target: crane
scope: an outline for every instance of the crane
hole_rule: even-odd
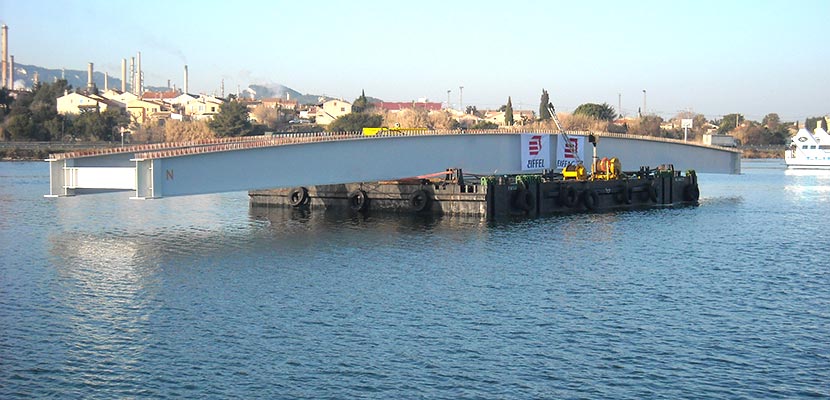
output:
[[[569,179],[584,180],[586,176],[585,169],[577,148],[575,146],[567,133],[562,127],[555,110],[553,104],[549,101],[547,108],[559,131],[563,136],[565,140],[565,145],[577,161],[568,165],[563,168],[562,173],[565,180]]]

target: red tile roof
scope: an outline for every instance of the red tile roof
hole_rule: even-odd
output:
[[[141,97],[144,99],[172,99],[178,97],[181,93],[171,90],[172,91],[160,92],[155,92],[149,91],[144,93]]]

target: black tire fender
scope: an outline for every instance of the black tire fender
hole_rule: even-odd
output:
[[[348,198],[349,208],[354,211],[365,211],[368,207],[368,203],[369,203],[366,192],[360,189],[350,192]]]
[[[423,189],[419,189],[409,195],[409,206],[412,211],[416,212],[420,212],[428,210],[430,209],[432,199],[430,195],[427,191]]]
[[[599,203],[599,194],[594,190],[586,190],[583,195],[583,203],[588,210],[595,210]]]
[[[292,190],[289,194],[289,204],[293,207],[299,207],[306,204],[309,201],[308,190],[306,187],[299,187]]]
[[[536,203],[534,194],[529,189],[523,188],[516,191],[513,196],[512,201],[514,207],[521,210],[525,211],[529,211],[535,208]]]
[[[568,186],[560,192],[560,204],[570,208],[574,207],[577,203],[579,195],[576,189],[572,186]]]

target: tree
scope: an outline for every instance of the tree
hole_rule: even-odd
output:
[[[442,111],[438,111],[432,112],[428,114],[429,120],[429,129],[443,129],[452,130],[460,128],[460,124],[448,111],[444,110]]]
[[[465,112],[466,114],[482,117],[482,114],[478,111],[476,106],[467,106]]]
[[[777,130],[780,124],[780,118],[777,113],[770,113],[765,116],[762,120],[762,125],[766,127],[770,130],[773,131]]]
[[[12,140],[22,141],[35,140],[42,140],[36,136],[36,131],[29,114],[21,113],[9,116],[5,124],[5,134]]]
[[[389,112],[385,114],[383,122],[385,126],[395,126],[395,124],[403,128],[424,128],[429,126],[430,120],[428,111],[423,108],[408,108],[398,112],[393,113]]]
[[[653,115],[646,115],[630,123],[628,133],[636,135],[660,137],[661,133],[660,125],[662,124],[663,120],[661,117]]]
[[[354,132],[361,131],[365,127],[380,127],[383,121],[383,117],[377,114],[357,113],[351,113],[339,117],[333,121],[326,127],[329,132]]]
[[[498,125],[494,123],[487,121],[482,120],[477,122],[468,129],[497,129]]]
[[[548,92],[543,88],[540,103],[540,108],[539,110],[540,120],[548,120],[552,118],[552,116],[548,108],[549,102],[550,104],[549,96]]]
[[[809,131],[813,132],[816,128],[820,127],[826,131],[827,127],[826,121],[824,117],[813,117],[805,119],[805,128]]]
[[[164,128],[164,140],[167,142],[175,142],[196,140],[211,139],[215,137],[214,133],[210,129],[207,122],[203,121],[182,121],[170,120],[165,123]]]
[[[697,114],[693,116],[693,126],[692,130],[697,133],[704,133],[705,131],[705,126],[708,122],[706,118],[703,114]]]
[[[276,128],[280,115],[279,111],[275,108],[267,107],[263,105],[259,105],[253,109],[252,113],[260,124],[264,125],[269,128],[272,129]]]
[[[360,113],[366,111],[372,107],[365,95],[365,90],[362,90],[361,95],[353,102],[352,107],[352,113]]]
[[[102,136],[106,137],[106,135],[102,133],[106,130],[106,125],[97,110],[87,110],[72,118],[72,123],[69,131],[73,137],[88,141],[101,139]]]
[[[9,111],[12,103],[14,100],[10,95],[9,89],[5,88],[0,88],[0,109],[2,110],[0,113],[0,122]]]
[[[577,107],[574,113],[589,116],[604,121],[613,121],[616,117],[616,112],[613,107],[605,103],[602,104],[586,103]]]
[[[508,126],[512,126],[514,123],[514,118],[513,114],[512,101],[510,96],[509,95],[508,100],[508,101],[505,107],[505,124]]]
[[[225,103],[221,105],[219,111],[209,123],[210,128],[214,131],[217,137],[229,137],[248,136],[252,131],[252,127],[249,120],[247,107],[243,104],[237,101]]]
[[[718,134],[726,134],[732,131],[739,126],[742,121],[745,120],[743,116],[737,113],[730,114],[724,115],[722,119],[716,124],[720,126],[719,127]]]

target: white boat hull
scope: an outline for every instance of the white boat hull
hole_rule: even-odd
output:
[[[819,127],[812,134],[802,127],[792,139],[789,147],[785,152],[785,162],[788,168],[793,169],[830,169],[830,137],[827,132]]]

